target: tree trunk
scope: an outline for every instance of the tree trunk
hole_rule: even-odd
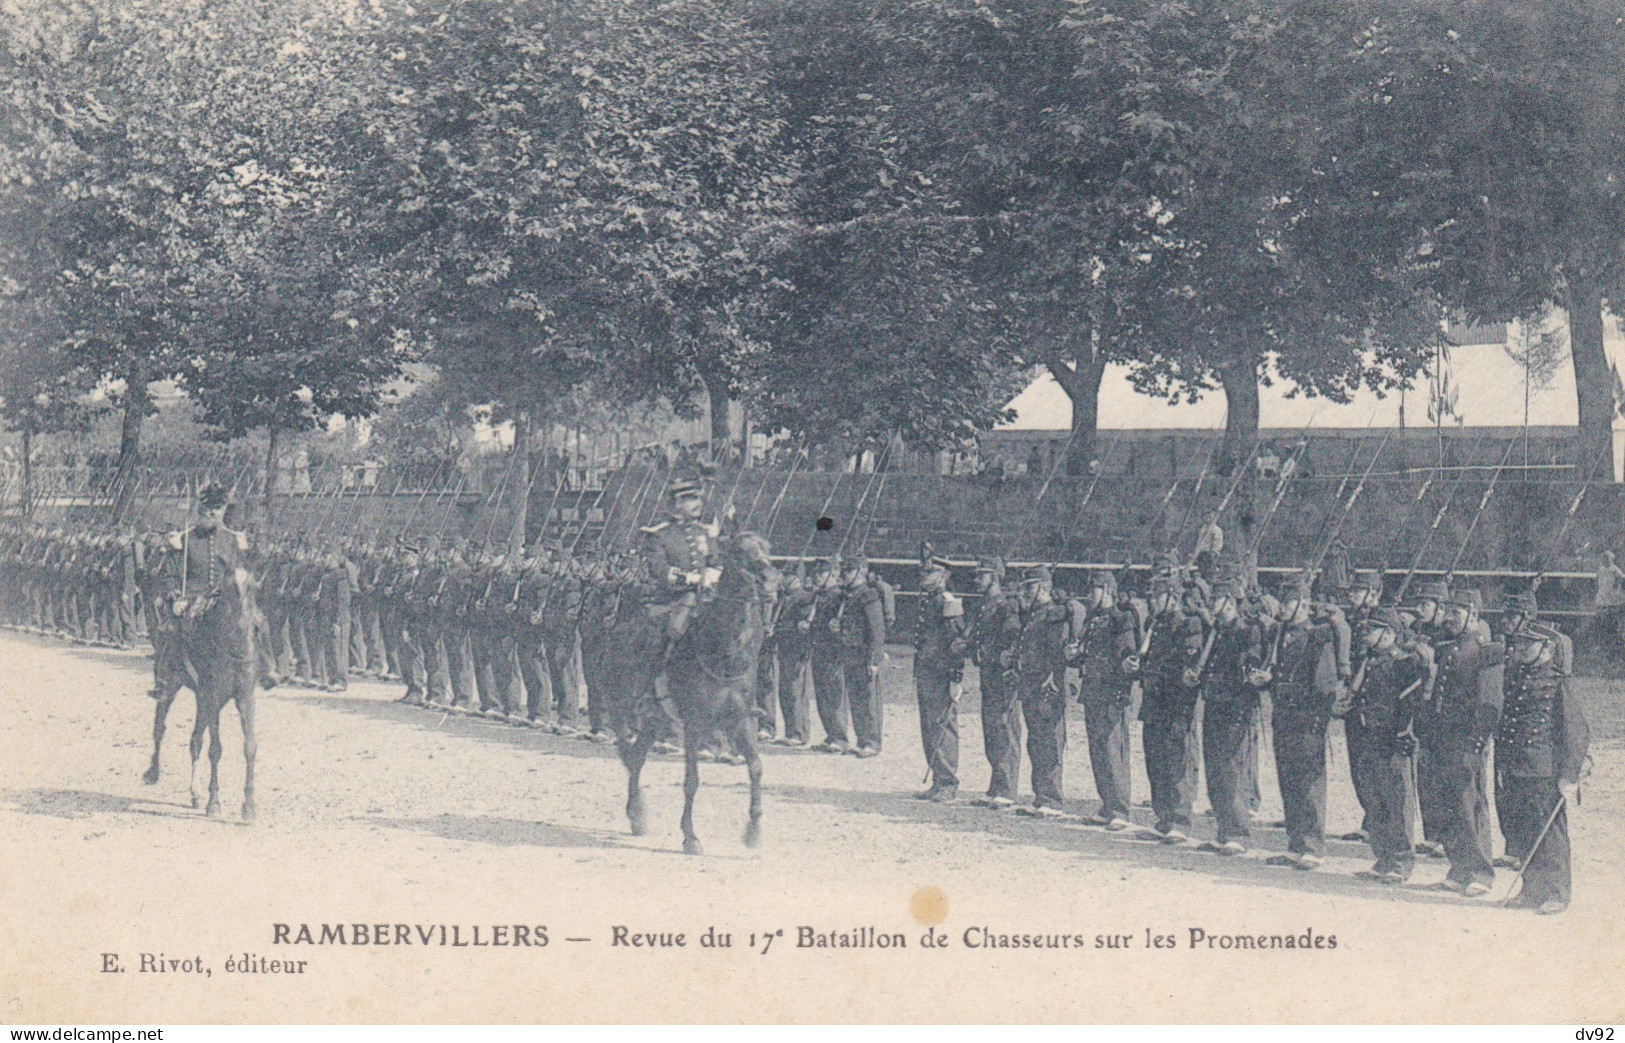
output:
[[[515,419],[514,451],[518,456],[517,463],[520,469],[516,477],[520,482],[514,516],[507,536],[505,553],[511,558],[518,556],[523,549],[529,512],[529,501],[535,490],[530,449],[532,422],[529,410],[520,410]]]
[[[32,440],[32,426],[25,426],[22,433],[23,469],[22,497],[20,506],[22,517],[31,518],[34,500],[33,491]]]
[[[730,398],[726,381],[716,375],[703,377],[708,401],[709,427],[709,451],[713,462],[732,457],[733,446],[729,417]]]
[[[1105,369],[1105,362],[1085,362],[1067,373],[1067,379],[1057,378],[1071,401],[1072,409],[1070,444],[1064,465],[1065,473],[1072,475],[1088,474],[1088,464],[1097,457],[1099,405],[1099,393]]]
[[[1604,346],[1601,285],[1582,266],[1576,266],[1575,272],[1569,275],[1567,305],[1572,358],[1575,376],[1578,413],[1578,424],[1575,465],[1583,471],[1593,471],[1598,478],[1606,474],[1612,481],[1611,450],[1615,406],[1612,375]]]
[[[120,469],[133,467],[137,461],[140,448],[140,437],[151,400],[144,366],[139,361],[133,362],[125,377],[126,389],[123,398],[123,413],[121,426],[118,465]]]
[[[1245,462],[1249,449],[1257,438],[1260,424],[1260,398],[1256,360],[1249,360],[1220,368],[1221,384],[1225,395],[1227,409],[1224,441],[1221,448],[1221,473],[1228,474],[1233,463]]]
[[[1106,363],[1098,350],[1098,336],[1090,331],[1079,336],[1069,359],[1058,353],[1046,361],[1047,368],[1068,397],[1072,408],[1071,430],[1064,465],[1065,473],[1076,476],[1088,473],[1088,463],[1096,458],[1098,434],[1099,395]]]
[[[263,496],[263,519],[264,531],[271,532],[273,525],[276,486],[279,470],[278,465],[279,429],[273,425],[268,428],[268,445],[265,468],[265,484]]]
[[[1257,439],[1260,421],[1260,399],[1256,359],[1221,367],[1220,376],[1227,407],[1225,434],[1216,475],[1235,481],[1235,467],[1244,468],[1228,511],[1230,520],[1220,519],[1226,533],[1227,550],[1233,545],[1242,553],[1235,554],[1243,579],[1249,583],[1256,582],[1257,560],[1245,552],[1252,545],[1256,523],[1255,484],[1250,451]],[[1203,517],[1207,508],[1197,505],[1196,517]],[[1217,487],[1228,489],[1231,481],[1222,481]]]

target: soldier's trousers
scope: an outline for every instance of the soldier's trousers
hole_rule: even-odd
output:
[[[1063,772],[1066,737],[1065,705],[1066,693],[1064,682],[1059,680],[1054,685],[1046,685],[1046,677],[1021,676],[1017,682],[1022,711],[1027,729],[1027,748],[1035,807],[1061,808],[1063,797]]]
[[[1273,740],[1279,786],[1282,796],[1289,851],[1295,854],[1307,854],[1323,857],[1325,853],[1325,814],[1327,793],[1326,736],[1329,718],[1324,715],[1289,716],[1277,714],[1273,722]]]
[[[1251,715],[1251,720],[1246,737],[1246,745],[1243,760],[1245,771],[1245,782],[1246,802],[1249,813],[1257,813],[1262,806],[1260,778],[1260,754],[1264,741],[1264,720],[1261,702],[1255,702]]]
[[[846,721],[845,690],[839,649],[831,645],[815,644],[811,649],[809,666],[814,688],[814,695],[826,742],[846,745],[850,740]]]
[[[1433,755],[1426,747],[1419,749],[1415,759],[1418,778],[1417,788],[1423,838],[1430,843],[1442,843],[1449,819],[1448,803],[1440,787],[1422,781],[1424,777],[1430,778],[1436,774],[1430,765]]]
[[[931,790],[956,791],[959,781],[957,774],[959,750],[958,702],[954,691],[955,679],[948,671],[915,658],[913,673],[917,697],[923,751],[926,764],[931,776]]]
[[[301,604],[301,611],[289,613],[288,622],[290,647],[295,661],[295,671],[298,676],[309,681],[318,681],[316,664],[313,654],[306,621],[308,609]]]
[[[1143,749],[1156,825],[1159,830],[1177,829],[1188,833],[1192,825],[1192,806],[1196,790],[1199,750],[1194,728],[1195,694],[1177,688],[1161,689],[1147,688],[1141,712]]]
[[[809,652],[806,644],[779,642],[776,651],[776,695],[783,724],[783,738],[789,741],[804,745],[810,741],[809,703],[810,675],[808,666]]]
[[[350,607],[349,646],[349,664],[358,671],[365,671],[369,665],[370,637],[366,620],[367,608],[370,599],[357,597],[352,602]]]
[[[1464,885],[1475,881],[1488,885],[1494,882],[1492,834],[1489,816],[1484,755],[1470,748],[1444,744],[1425,748],[1428,755],[1419,765],[1419,785],[1426,809],[1429,798],[1442,815],[1440,838],[1450,862],[1449,879]]]
[[[871,673],[869,648],[847,646],[842,649],[840,666],[852,724],[854,740],[859,747],[881,751],[883,742],[884,712],[878,677]]]
[[[547,676],[548,672],[546,652],[540,633],[534,627],[526,627],[515,639],[515,649],[518,668],[525,690],[526,714],[531,721],[548,721],[550,714],[551,692]]]
[[[1566,820],[1567,807],[1559,809],[1561,798],[1556,778],[1515,776],[1503,773],[1497,779],[1496,806],[1501,831],[1506,840],[1506,853],[1525,862],[1521,900],[1534,906],[1553,898],[1567,903],[1571,896],[1571,852]],[[1549,828],[1545,824],[1555,809],[1556,813]],[[1545,826],[1545,836],[1534,846]]]
[[[604,657],[610,653],[610,644],[602,634],[590,636],[584,627],[581,636],[581,659],[583,679],[587,689],[587,709],[589,728],[594,732],[609,730],[609,711],[607,705],[613,674],[607,667]]]
[[[342,688],[347,688],[351,659],[352,613],[346,608],[341,608],[332,621],[330,635],[331,645],[330,684]]]
[[[555,720],[560,726],[575,727],[579,718],[580,698],[575,675],[575,634],[573,629],[557,629],[544,632],[543,639]]]
[[[1345,717],[1344,734],[1352,785],[1363,813],[1360,829],[1369,835],[1371,827],[1371,808],[1373,800],[1378,799],[1371,791],[1374,781],[1371,771],[1379,759],[1365,756],[1372,739],[1354,720]]]
[[[422,647],[425,659],[427,700],[436,703],[450,705],[454,699],[447,662],[444,633],[437,623],[429,623],[422,628]]]
[[[979,677],[981,701],[980,711],[984,750],[990,769],[990,780],[987,792],[989,798],[1015,799],[1019,787],[1023,737],[1023,723],[1015,679],[1007,674],[996,663],[981,670]]]
[[[400,676],[406,687],[405,696],[408,701],[415,702],[426,701],[428,696],[428,673],[425,650],[417,633],[404,628],[399,631],[397,645],[399,660]]]
[[[758,734],[771,738],[777,734],[777,655],[774,641],[765,641],[758,652],[753,692],[754,705],[756,710]]]
[[[1375,872],[1396,870],[1408,876],[1414,867],[1415,857],[1412,839],[1413,817],[1412,761],[1410,757],[1388,754],[1362,729],[1352,721],[1346,725],[1351,753],[1351,774],[1363,780],[1363,792],[1358,792],[1365,814],[1364,825],[1375,861]]]
[[[403,614],[396,608],[387,605],[379,607],[378,622],[383,638],[381,646],[386,656],[386,668],[387,672],[404,678],[405,669],[404,659],[406,655],[402,634],[404,627]]]
[[[1256,749],[1251,739],[1258,697],[1250,687],[1236,690],[1214,684],[1207,692],[1203,707],[1201,732],[1203,764],[1207,791],[1215,819],[1217,843],[1250,837],[1248,806],[1248,758]]]
[[[495,627],[478,626],[471,630],[471,648],[475,665],[475,680],[481,710],[497,709],[506,715],[515,711],[514,685],[517,680],[513,637]]]
[[[459,623],[446,628],[442,638],[445,649],[447,669],[454,705],[471,708],[477,706],[477,696],[475,691],[474,672],[469,630],[467,626]]]

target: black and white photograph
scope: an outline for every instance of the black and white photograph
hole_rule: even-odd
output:
[[[162,1040],[165,1026],[621,1025],[1561,1026],[1562,1038],[1609,1040],[1625,1005],[1625,0],[0,0],[0,920],[0,1022],[59,1032],[10,1038]]]

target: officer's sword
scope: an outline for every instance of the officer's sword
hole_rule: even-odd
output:
[[[1499,904],[1504,907],[1515,897],[1528,866],[1554,823],[1557,816],[1567,804],[1567,797],[1560,792],[1559,798],[1544,824],[1534,843],[1524,857],[1506,895]]]

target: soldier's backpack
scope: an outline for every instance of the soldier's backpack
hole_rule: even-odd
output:
[[[873,579],[874,584],[881,596],[883,613],[886,629],[888,634],[894,630],[896,625],[896,606],[895,587],[876,575]]]

